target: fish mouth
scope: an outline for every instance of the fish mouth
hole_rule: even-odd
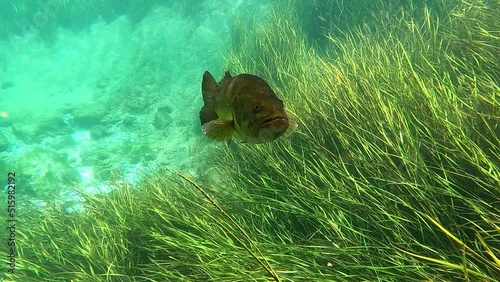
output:
[[[288,118],[281,116],[279,117],[274,117],[264,120],[261,124],[261,126],[266,125],[270,125],[270,124],[278,121],[283,122],[287,122],[288,124]]]
[[[270,142],[280,137],[287,129],[289,125],[289,121],[287,117],[281,116],[271,118],[264,120],[260,125],[257,132],[257,143],[261,143]]]

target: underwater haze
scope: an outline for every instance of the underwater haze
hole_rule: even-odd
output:
[[[500,2],[496,0],[144,0],[1,0],[0,7],[0,181],[3,193],[0,202],[0,281],[414,281],[500,281],[500,63]]]
[[[201,76],[206,69],[221,75],[224,66],[223,56],[229,49],[228,19],[238,9],[247,9],[251,14],[264,8],[265,3],[258,2],[242,4],[237,1],[149,1],[141,5],[138,0],[119,3],[111,1],[87,1],[40,1],[35,5],[28,1],[4,1],[0,47],[1,83],[0,108],[2,113],[0,139],[2,176],[12,169],[17,170],[25,194],[32,201],[72,200],[71,191],[75,184],[83,185],[89,192],[108,191],[106,184],[112,176],[134,184],[142,173],[165,166],[171,169],[193,170],[192,146],[203,141],[197,115],[202,104],[201,93]]]

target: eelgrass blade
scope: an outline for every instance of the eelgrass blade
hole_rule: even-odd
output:
[[[250,237],[240,225],[213,200],[207,192],[205,192],[203,188],[185,176],[177,172],[174,173],[189,183],[199,191],[200,191],[207,200],[215,207],[216,207],[223,216],[230,220],[230,221],[245,237],[248,241],[248,243],[252,245],[254,249],[256,249],[260,256],[260,257],[255,254],[241,239],[228,229],[222,224],[218,222],[218,225],[226,231],[227,233],[232,235],[245,249],[250,255],[256,259],[259,263],[273,278],[277,282],[281,281],[277,273],[266,259]]]

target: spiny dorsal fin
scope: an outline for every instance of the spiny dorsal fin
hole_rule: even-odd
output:
[[[226,70],[225,75],[222,80],[221,79],[217,85],[219,90],[221,90],[225,88],[233,79],[233,78],[228,70],[227,72]]]
[[[202,125],[210,121],[218,119],[218,117],[215,111],[215,96],[217,93],[218,87],[217,83],[211,74],[207,71],[204,72],[202,83],[202,94],[204,102],[204,105],[200,111],[200,120]]]

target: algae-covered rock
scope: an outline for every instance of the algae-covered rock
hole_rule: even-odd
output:
[[[16,168],[22,177],[23,186],[28,189],[28,193],[34,196],[46,196],[52,194],[57,194],[55,191],[65,185],[73,185],[74,183],[79,181],[79,176],[76,170],[68,162],[68,158],[67,154],[43,148],[33,148],[28,151],[18,154],[15,163]]]
[[[3,82],[0,85],[0,89],[5,90],[10,88],[14,86],[15,85],[11,82],[7,81]]]
[[[147,113],[148,108],[152,105],[152,101],[149,97],[141,96],[137,96],[136,98],[127,100],[127,101],[124,105],[124,110],[131,113],[138,114],[143,114]]]
[[[90,135],[92,139],[100,139],[104,137],[109,136],[111,133],[111,129],[107,126],[101,125],[99,124],[92,127],[91,127],[90,131]]]
[[[130,154],[131,162],[131,163],[136,164],[144,160],[146,161],[150,161],[156,159],[156,155],[154,154],[152,148],[148,145],[144,144],[140,144],[142,145],[134,146]]]
[[[64,121],[62,117],[58,115],[57,116],[51,115],[53,116],[47,116],[43,118],[36,122],[37,127],[36,132],[37,135],[44,136],[42,135],[50,136],[67,133],[71,131],[71,130]]]
[[[172,123],[173,119],[170,114],[172,113],[172,109],[168,106],[162,106],[158,108],[154,118],[153,124],[157,129],[161,130],[166,128]]]
[[[127,115],[123,118],[122,123],[125,128],[130,128],[134,126],[136,122],[137,118],[135,116],[131,115]]]
[[[28,123],[15,122],[12,126],[12,131],[17,139],[21,140],[27,143],[32,143],[34,140],[36,136],[37,132],[37,125],[33,123]]]
[[[68,133],[72,130],[64,121],[63,117],[59,115],[54,113],[49,113],[51,114],[46,114],[27,116],[21,119],[17,119],[13,122],[12,127],[13,132],[17,139],[21,140],[27,143],[34,143],[39,141],[41,137],[48,136],[52,137],[58,135],[63,135]]]
[[[65,148],[75,146],[76,143],[72,136],[68,134],[63,134],[65,135],[60,135],[53,139],[51,143],[51,147],[56,148]]]
[[[108,115],[108,111],[106,107],[101,105],[95,104],[84,106],[75,109],[72,114],[73,116],[73,121],[74,125],[81,128],[85,128],[89,129],[93,126],[100,124],[104,116]]]
[[[13,123],[11,118],[4,118],[0,117],[0,127],[7,127],[12,125]]]
[[[6,136],[0,132],[0,152],[3,151],[7,151],[10,146],[10,143]]]

